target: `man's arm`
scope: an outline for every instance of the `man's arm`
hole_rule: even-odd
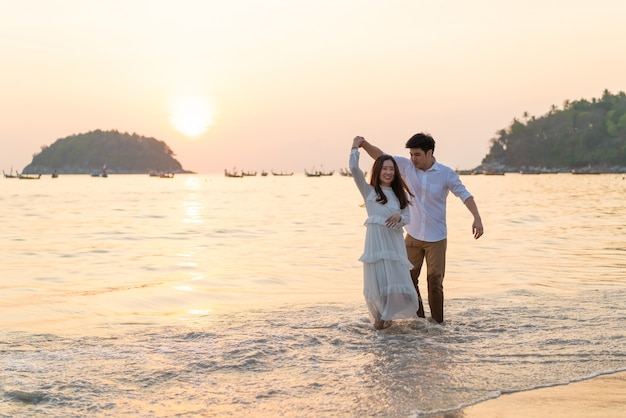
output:
[[[376,159],[382,155],[383,155],[383,151],[381,150],[377,147],[371,144],[364,139],[361,143],[361,147],[366,151],[371,158]]]
[[[475,202],[473,197],[470,197],[465,200],[464,204],[472,214],[474,219],[472,226],[472,232],[475,239],[479,238],[483,235],[484,231],[481,218]]]

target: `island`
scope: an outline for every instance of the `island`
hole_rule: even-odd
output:
[[[626,173],[626,95],[623,91],[614,95],[605,89],[600,98],[582,99],[574,101],[566,100],[560,109],[554,104],[545,115],[539,117],[531,116],[526,111],[521,118],[514,118],[509,127],[496,132],[496,136],[490,140],[490,148],[481,165],[469,172],[500,174],[504,172],[536,173],[547,172],[598,173]]]
[[[105,167],[108,174],[187,173],[193,173],[184,169],[179,161],[174,158],[175,154],[165,142],[156,139],[135,134],[124,133],[114,130],[109,131],[95,130],[90,132],[72,135],[64,138],[58,139],[51,145],[42,147],[41,152],[34,155],[31,163],[26,166],[21,172],[26,173],[51,174],[82,174],[100,172]]]

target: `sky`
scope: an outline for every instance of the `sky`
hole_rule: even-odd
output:
[[[527,0],[521,3],[498,0],[315,0],[0,0],[0,169],[23,169],[41,149],[67,136],[100,129],[134,133],[166,142],[185,169],[201,173],[221,173],[224,169],[294,171],[346,168],[353,136],[360,135],[390,154],[408,155],[404,142],[417,132],[429,132],[436,140],[436,160],[457,170],[477,167],[489,150],[490,139],[525,113],[539,117],[568,100],[600,98],[605,90],[615,93],[626,90],[626,56],[624,52],[626,4],[623,0]],[[361,165],[365,171],[371,162],[363,158]]]

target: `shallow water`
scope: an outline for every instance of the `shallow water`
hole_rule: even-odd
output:
[[[362,272],[358,259],[363,245],[365,213],[352,180],[341,176],[309,178],[297,174],[292,177],[225,178],[217,175],[181,175],[171,179],[113,175],[106,179],[77,176],[46,177],[36,181],[0,179],[0,219],[3,224],[0,289],[0,416],[331,416],[412,417],[453,410],[505,393],[560,384],[626,368],[624,322],[626,315],[626,180],[620,175],[538,175],[466,176],[461,178],[476,197],[487,234],[476,242],[471,237],[471,215],[455,197],[448,199],[449,243],[446,279],[446,321],[443,326],[424,319],[401,321],[379,333],[369,323],[362,295]]]

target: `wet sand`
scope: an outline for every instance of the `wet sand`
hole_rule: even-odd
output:
[[[626,418],[626,372],[620,372],[570,384],[503,395],[498,398],[468,407],[457,413],[443,415],[440,417],[453,418],[515,418],[519,417],[530,418],[570,418],[574,417],[595,418]]]

